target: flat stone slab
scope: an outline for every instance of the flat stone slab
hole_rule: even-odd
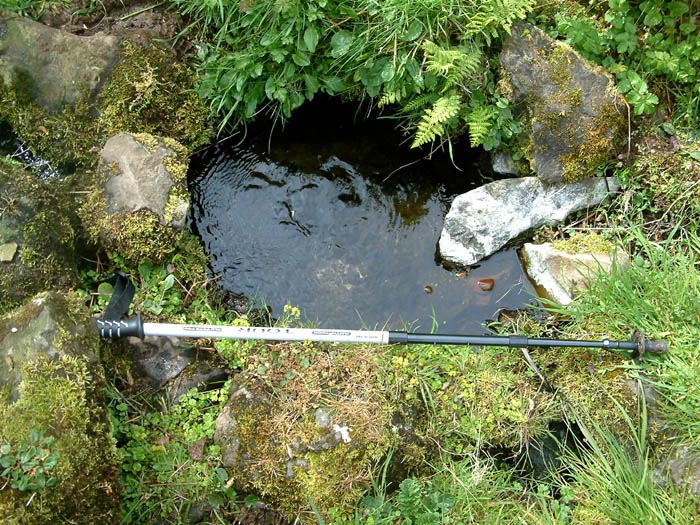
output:
[[[18,249],[18,243],[11,242],[0,245],[0,262],[4,262],[8,263],[13,261]]]
[[[562,305],[567,305],[572,302],[577,292],[587,289],[598,273],[605,272],[609,274],[615,266],[625,267],[629,265],[629,258],[626,253],[619,251],[612,253],[582,253],[572,254],[555,248],[551,243],[537,244],[526,243],[523,247],[521,254],[527,273],[531,280],[539,286],[546,297]]]

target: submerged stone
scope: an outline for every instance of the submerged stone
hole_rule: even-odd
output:
[[[0,245],[0,262],[12,262],[17,252],[18,244],[14,242],[10,242],[12,243],[7,243]]]

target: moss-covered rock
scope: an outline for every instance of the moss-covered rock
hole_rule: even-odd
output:
[[[97,332],[90,329],[90,314],[77,296],[52,293],[36,298],[18,310],[0,320],[0,346],[4,355],[0,367],[7,385],[16,385],[16,397],[9,391],[0,400],[0,441],[5,451],[22,449],[35,440],[37,433],[48,438],[41,443],[42,451],[58,459],[45,476],[56,479],[42,488],[28,488],[20,483],[4,483],[9,480],[0,478],[0,521],[9,525],[32,525],[40,523],[115,523],[118,516],[117,454],[105,401],[105,382],[96,359],[98,344]],[[37,469],[23,469],[16,463],[13,473],[16,479],[32,479],[37,477]]]
[[[207,143],[212,136],[208,109],[196,91],[196,79],[193,68],[170,50],[163,49],[152,41],[140,46],[127,41],[120,44],[115,36],[99,34],[88,37],[80,37],[18,16],[8,21],[0,21],[0,120],[6,121],[37,155],[48,160],[57,168],[69,171],[95,167],[104,137],[121,132],[150,133],[173,138],[186,146],[191,151]]]
[[[398,443],[398,436],[391,427],[392,406],[381,387],[375,361],[366,348],[333,349],[327,355],[322,349],[309,349],[308,354],[297,346],[277,345],[266,349],[262,348],[249,362],[250,368],[263,372],[263,376],[245,372],[234,378],[230,398],[217,421],[215,442],[221,446],[223,461],[238,490],[255,492],[282,509],[290,519],[311,517],[315,508],[326,517],[331,511],[347,512],[355,506],[364,492],[370,487],[372,466],[392,447]]]
[[[626,106],[610,75],[582,58],[567,44],[553,40],[542,31],[531,25],[521,24],[514,28],[512,35],[505,44],[501,59],[504,73],[503,90],[516,105],[526,128],[526,142],[521,146],[524,157],[528,159],[532,170],[546,182],[571,182],[584,179],[594,174],[596,168],[613,158],[619,147],[619,138],[626,125]]]
[[[54,287],[69,287],[77,281],[77,234],[80,224],[75,211],[77,206],[70,181],[57,179],[45,180],[25,170],[20,165],[0,157],[0,246],[4,246],[8,256],[0,262],[0,314],[37,292]]]
[[[143,133],[173,138],[192,151],[208,143],[213,136],[208,109],[196,90],[197,80],[193,69],[177,58],[173,51],[153,46],[146,48],[125,41],[123,45],[124,58],[115,68],[111,79],[102,93],[100,122],[108,136],[123,132],[134,133]]]
[[[189,196],[186,189],[187,151],[175,141],[144,134],[137,135],[119,134],[108,140],[103,150],[99,173],[100,183],[91,192],[80,212],[84,226],[91,239],[105,248],[108,252],[122,256],[127,264],[134,265],[146,260],[156,263],[164,262],[175,250],[183,228],[189,204]]]
[[[15,17],[4,22],[0,35],[0,119],[6,120],[37,154],[51,161],[54,166],[71,170],[77,167],[93,165],[97,156],[91,150],[99,136],[97,122],[96,97],[119,58],[119,47],[116,37],[100,34],[89,37],[81,37],[20,17]]]

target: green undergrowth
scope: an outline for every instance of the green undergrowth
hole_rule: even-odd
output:
[[[653,114],[660,106],[670,113],[677,125],[687,128],[696,128],[700,123],[700,92],[698,88],[698,73],[700,62],[700,22],[697,17],[698,7],[696,0],[684,0],[669,2],[658,0],[633,1],[629,0],[610,0],[606,2],[569,3],[553,15],[553,32],[565,38],[586,57],[600,64],[617,77],[618,87],[632,107],[635,115]]]
[[[188,523],[201,511],[212,517],[211,523],[226,523],[237,507],[236,500],[237,494],[231,487],[228,474],[221,466],[219,448],[211,442],[214,433],[216,418],[228,396],[229,384],[215,390],[201,393],[194,389],[180,398],[177,405],[168,404],[165,397],[151,396],[125,397],[116,390],[112,390],[111,410],[115,436],[118,446],[124,492],[121,523],[127,524],[164,523]]]
[[[170,256],[160,263],[156,263],[146,260],[136,265],[127,261],[119,254],[109,254],[108,263],[82,271],[83,287],[86,291],[93,313],[103,313],[114,291],[111,284],[103,282],[113,277],[116,271],[127,275],[137,289],[129,313],[142,313],[146,318],[168,322],[215,324],[235,322],[238,316],[234,313],[227,310],[219,294],[215,279],[210,278],[207,266],[207,258],[199,239],[187,231],[183,231],[179,236]]]
[[[519,131],[507,100],[497,95],[494,50],[516,21],[524,19],[534,6],[533,0],[494,0],[471,2],[424,0],[419,2],[356,0],[350,2],[295,0],[239,4],[227,0],[205,3],[189,0],[172,0],[172,6],[191,20],[190,34],[195,33],[201,42],[199,61],[200,92],[221,119],[223,129],[228,124],[239,125],[261,113],[271,113],[274,119],[286,119],[305,102],[321,94],[359,100],[371,100],[371,105],[390,106],[403,117],[402,122],[413,137],[413,146],[445,141],[468,130],[472,144],[492,149]]]
[[[71,6],[70,0],[0,0],[0,12],[12,13],[18,15],[31,17],[38,20],[48,12],[56,12]]]
[[[100,394],[100,379],[93,376],[84,358],[68,356],[56,361],[43,356],[24,365],[24,378],[19,388],[21,398],[13,403],[0,402],[0,444],[2,448],[0,480],[0,518],[7,524],[65,523],[88,524],[96,521],[110,522],[116,518],[119,484],[116,478],[116,450]],[[19,451],[13,462],[12,450]]]
[[[625,415],[629,431],[623,440],[609,432],[601,422],[593,422],[591,426],[581,426],[586,447],[582,454],[569,457],[570,471],[562,483],[574,496],[576,504],[572,508],[571,519],[573,523],[682,524],[696,523],[700,509],[700,498],[685,493],[683,488],[673,485],[665,487],[660,484],[659,477],[655,475],[650,440],[647,434],[649,423],[645,399],[641,399],[638,410],[633,417]]]
[[[685,442],[697,447],[697,414],[700,398],[693,387],[698,348],[698,275],[694,249],[674,245],[658,246],[639,237],[634,242],[639,249],[629,268],[616,267],[610,276],[602,275],[567,309],[549,308],[554,319],[543,325],[526,318],[501,328],[509,332],[520,331],[532,336],[627,340],[634,327],[669,341],[671,359],[649,357],[636,364],[627,355],[591,349],[530,349],[530,365],[518,350],[501,348],[475,349],[448,346],[364,347],[310,343],[282,344],[223,340],[212,345],[229,364],[238,390],[244,387],[264,400],[261,405],[235,405],[245,462],[233,468],[222,468],[221,451],[211,439],[212,421],[231,394],[225,390],[193,395],[194,403],[208,403],[205,418],[196,407],[189,412],[159,406],[135,412],[127,399],[117,404],[124,475],[130,478],[126,504],[133,523],[156,512],[177,524],[192,511],[192,501],[202,502],[212,515],[234,513],[234,500],[252,493],[293,520],[300,515],[310,522],[351,523],[360,515],[370,523],[392,523],[399,519],[431,523],[482,523],[499,518],[504,524],[524,519],[534,523],[618,523],[607,510],[594,506],[597,497],[609,497],[622,487],[596,487],[585,477],[602,477],[601,457],[593,455],[583,461],[564,447],[555,463],[559,472],[576,472],[576,480],[546,472],[535,475],[513,461],[550,437],[552,426],[562,421],[598,432],[606,447],[627,451],[631,418],[640,402],[634,384],[639,377],[655,384],[663,399],[661,411]],[[202,295],[196,307],[174,264],[142,265],[133,271],[140,284],[136,302],[147,317],[222,323],[224,311],[210,308]],[[327,456],[304,447],[324,438],[314,416],[319,408],[328,409],[337,424],[349,427],[355,444]],[[640,477],[653,470],[663,450],[668,450],[668,428],[654,421],[645,435],[648,445],[639,463],[645,470],[636,472]],[[693,509],[694,500],[679,490],[654,487],[655,506],[680,500],[682,509]],[[237,492],[221,512],[208,498],[222,494],[222,486]],[[197,439],[204,439],[205,461],[193,462],[189,454]],[[297,325],[299,310],[289,306],[278,325]],[[242,326],[256,323],[246,316],[229,315],[227,323]],[[287,479],[290,457],[301,465],[292,481]],[[344,472],[343,498],[337,495],[337,471]],[[196,283],[202,274],[194,270],[187,282]],[[191,427],[209,429],[204,433],[187,434]],[[134,471],[145,465],[155,465],[136,475]]]
[[[684,244],[690,235],[697,234],[700,221],[700,142],[680,137],[675,138],[677,146],[672,145],[670,136],[663,128],[672,131],[666,125],[639,137],[637,149],[633,162],[616,172],[624,190],[617,202],[613,223],[618,223],[619,228],[624,227],[619,221],[631,222],[642,228],[646,237],[651,241],[664,242],[668,239]]]

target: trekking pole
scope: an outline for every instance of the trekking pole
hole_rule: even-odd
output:
[[[146,336],[163,336],[205,338],[223,338],[245,340],[334,342],[340,343],[395,344],[467,345],[478,346],[501,346],[513,348],[542,347],[576,347],[631,351],[631,358],[640,359],[647,353],[658,355],[667,353],[667,342],[663,340],[647,340],[642,330],[635,330],[630,341],[614,341],[606,339],[600,341],[534,338],[519,335],[499,336],[458,335],[361,330],[272,327],[214,325],[194,325],[144,322],[142,316],[138,315],[125,320],[97,320],[97,326],[101,336],[113,339],[132,336],[142,339]]]

